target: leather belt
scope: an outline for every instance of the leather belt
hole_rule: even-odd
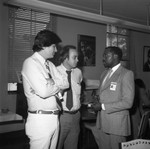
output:
[[[63,111],[64,113],[75,114],[80,110],[76,110],[74,111]]]
[[[60,111],[59,110],[51,111],[37,110],[35,111],[28,111],[29,113],[36,114],[51,114],[58,115]]]

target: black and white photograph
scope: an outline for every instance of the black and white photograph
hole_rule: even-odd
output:
[[[150,0],[0,0],[0,149],[136,149],[150,149]]]

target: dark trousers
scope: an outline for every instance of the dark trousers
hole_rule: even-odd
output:
[[[64,149],[77,149],[78,144],[78,140],[80,129],[80,123],[79,125],[80,119],[80,112],[78,112],[75,114],[64,113],[60,115],[60,130],[58,142],[57,149],[62,149],[64,145]]]

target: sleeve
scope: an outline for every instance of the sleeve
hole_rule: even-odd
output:
[[[52,77],[54,81],[56,86],[57,86],[61,89],[65,89],[69,87],[69,83],[67,77],[67,75],[62,74],[56,67],[53,63],[49,62],[49,65]]]
[[[121,81],[120,92],[121,92],[120,95],[119,99],[117,101],[109,103],[104,104],[106,112],[109,113],[118,112],[129,109],[132,107],[134,98],[134,76],[132,71],[130,71],[126,72],[123,76]]]
[[[25,89],[28,85],[29,85],[33,92],[37,95],[44,99],[51,96],[55,95],[59,90],[59,87],[57,85],[53,85],[49,83],[48,83],[47,79],[42,72],[41,67],[38,67],[38,64],[33,59],[29,59],[25,61],[23,65],[22,72],[23,80],[26,80],[24,81],[23,81]]]
[[[79,68],[78,71],[79,69],[79,82],[81,83],[83,81],[83,77],[82,72]]]

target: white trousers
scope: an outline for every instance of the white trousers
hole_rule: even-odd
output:
[[[27,136],[29,137],[30,141],[30,149],[54,149],[56,148],[57,140],[58,140],[59,126],[58,115],[50,114],[34,114],[28,113],[28,116],[27,121],[25,127]]]

